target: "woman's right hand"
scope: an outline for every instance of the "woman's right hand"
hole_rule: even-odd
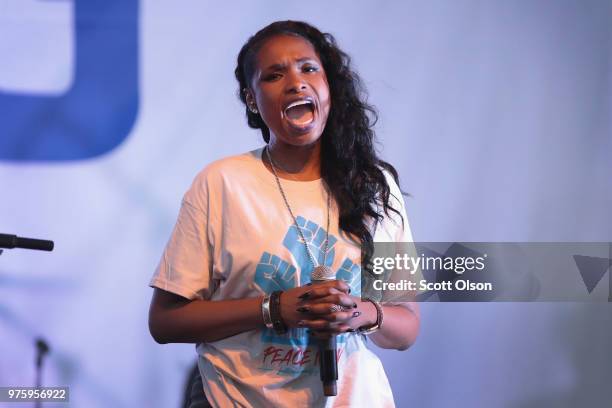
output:
[[[356,303],[350,295],[350,288],[347,283],[341,280],[331,280],[294,288],[281,293],[280,306],[281,317],[288,328],[308,328],[318,331],[323,331],[333,334],[343,333],[352,329],[348,322],[355,316]],[[340,311],[338,306],[343,307]]]

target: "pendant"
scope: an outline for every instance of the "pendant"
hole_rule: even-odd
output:
[[[319,265],[314,268],[314,269],[311,276],[311,281],[322,281],[331,280],[335,279],[335,274],[331,268],[327,266],[323,265]]]

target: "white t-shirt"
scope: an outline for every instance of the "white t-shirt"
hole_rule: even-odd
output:
[[[254,151],[213,162],[197,175],[191,187],[184,196],[178,220],[150,285],[192,299],[224,300],[254,297],[277,290],[285,290],[309,282],[313,267],[272,174],[261,161],[262,148]],[[278,335],[273,331],[263,327],[213,342],[198,344],[199,366],[207,398],[214,407],[394,407],[393,396],[381,362],[365,345],[365,336],[355,333],[337,336],[338,364],[338,396],[324,397],[319,374],[318,351],[316,344],[310,341],[305,329],[292,329],[287,335]],[[325,236],[327,198],[321,180],[302,182],[281,179],[283,189],[314,256],[322,263]],[[326,262],[337,273],[336,277],[350,283],[353,294],[360,294],[360,247],[338,231],[338,212],[331,203],[329,241]],[[394,199],[390,202],[404,217],[404,229],[398,216],[387,218],[376,227],[375,241],[412,241],[401,194],[394,180],[386,174]]]

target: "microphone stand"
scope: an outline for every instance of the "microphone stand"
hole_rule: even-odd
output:
[[[35,250],[52,251],[54,247],[54,242],[52,241],[19,237],[15,235],[5,234],[0,234],[0,255],[5,251],[1,248],[6,248],[10,249],[15,248],[31,249]],[[42,385],[42,372],[44,359],[45,355],[49,352],[50,348],[47,342],[41,336],[35,339],[36,354],[35,365],[35,388],[39,390]],[[40,408],[42,403],[40,399],[36,399],[35,404],[35,408]]]
[[[42,338],[40,337],[36,339],[35,343],[37,351],[36,358],[36,378],[35,385],[36,389],[40,389],[42,385],[42,372],[44,357],[48,353],[50,349],[48,343]],[[41,401],[38,399],[36,399],[35,408],[41,408]]]

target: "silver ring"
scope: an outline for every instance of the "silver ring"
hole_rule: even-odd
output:
[[[335,304],[331,307],[331,312],[336,312],[343,311],[343,307],[339,305]]]

